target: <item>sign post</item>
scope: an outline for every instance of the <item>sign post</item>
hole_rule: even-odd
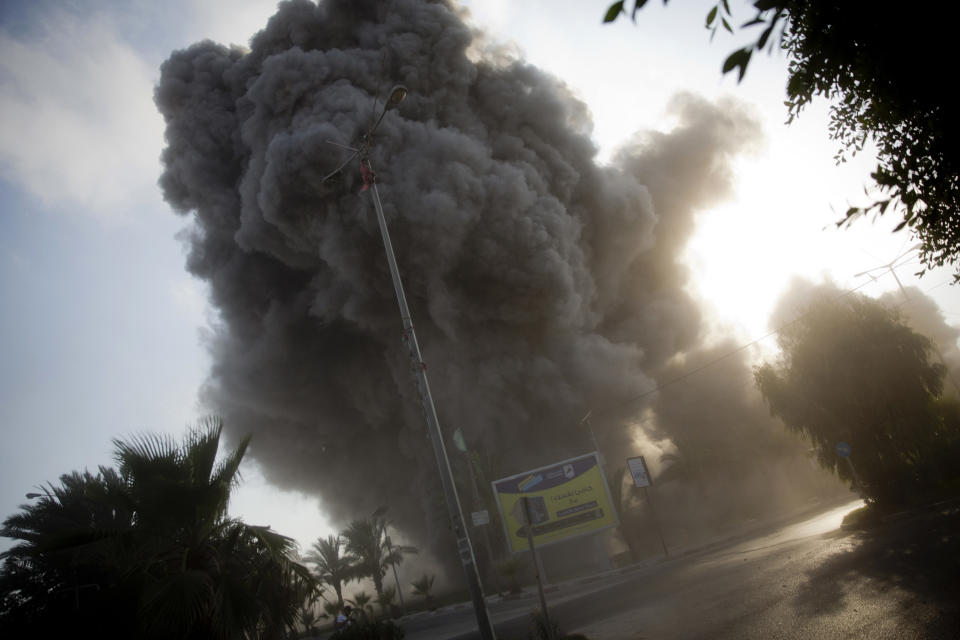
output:
[[[845,459],[850,468],[851,473],[853,477],[855,485],[860,492],[863,493],[863,486],[853,464],[851,455],[852,451],[852,447],[847,442],[838,442],[835,446],[835,451],[838,456]]]
[[[550,621],[547,604],[543,587],[541,573],[542,575],[540,560],[536,550],[534,541],[530,503],[530,498],[524,496],[522,500],[526,534],[530,552],[533,560],[540,604],[547,635],[547,640],[554,640],[552,627]]]
[[[647,489],[652,485],[652,479],[650,475],[643,456],[635,456],[627,459],[627,464],[633,477],[635,487],[642,488],[645,501],[651,512],[651,517],[658,534],[665,556],[669,559],[669,553],[656,513],[652,499]]]

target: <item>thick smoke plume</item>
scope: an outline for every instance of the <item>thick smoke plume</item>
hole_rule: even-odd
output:
[[[915,286],[886,292],[877,299],[894,311],[910,328],[932,340],[934,351],[930,354],[934,361],[942,363],[946,369],[944,384],[944,394],[960,397],[960,348],[958,344],[960,330],[947,322],[942,311],[935,300]],[[838,299],[845,294],[834,282],[828,281],[817,283],[796,277],[783,293],[770,319],[771,328],[782,326],[804,313],[809,305],[818,299]]]
[[[340,145],[356,145],[392,84],[403,83],[410,91],[398,110],[389,112],[376,132],[371,158],[445,433],[460,428],[471,447],[494,455],[508,474],[591,449],[579,419],[591,408],[618,406],[596,429],[614,432],[637,419],[644,407],[629,400],[655,385],[654,377],[671,358],[698,345],[702,325],[696,305],[685,291],[689,273],[678,261],[698,212],[729,195],[732,158],[758,143],[758,125],[734,104],[714,104],[683,94],[671,104],[678,123],[671,132],[639,135],[616,156],[611,166],[598,165],[588,110],[555,78],[522,62],[473,54],[475,34],[448,3],[417,0],[300,2],[285,2],[246,52],[205,41],[173,54],[164,65],[155,99],[167,122],[162,188],[175,210],[190,215],[188,270],[207,282],[219,319],[210,346],[215,361],[203,398],[234,433],[253,433],[252,454],[275,484],[319,494],[335,523],[390,504],[392,518],[423,546],[438,503],[436,471],[404,345],[394,294],[372,208],[355,162],[329,182],[322,179],[346,157]]]

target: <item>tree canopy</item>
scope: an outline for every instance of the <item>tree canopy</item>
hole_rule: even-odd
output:
[[[850,206],[841,225],[871,211],[881,215],[894,210],[903,218],[897,229],[908,227],[921,242],[920,257],[927,267],[954,265],[956,281],[960,278],[960,169],[957,153],[960,127],[954,115],[957,104],[952,85],[944,75],[942,63],[953,58],[951,3],[927,3],[922,10],[911,10],[899,2],[868,0],[757,0],[752,4],[757,14],[738,28],[757,35],[755,41],[727,55],[722,67],[724,73],[736,70],[742,80],[754,52],[779,46],[789,58],[786,104],[791,122],[816,96],[831,100],[830,136],[840,145],[836,158],[841,162],[861,150],[870,139],[876,144],[878,161],[872,177],[880,193],[864,206]],[[706,27],[714,33],[721,28],[733,34],[735,29],[728,0],[720,0],[706,15]],[[609,6],[604,21],[613,21],[626,12],[629,3],[622,0]],[[634,0],[631,15],[634,19],[647,0]]]
[[[401,564],[405,555],[419,553],[414,546],[393,545],[387,531],[389,523],[384,514],[386,508],[380,508],[369,517],[353,520],[342,534],[346,541],[345,550],[355,558],[354,567],[358,576],[368,577],[372,579],[379,599],[383,600],[384,590],[383,579],[391,565]]]
[[[778,339],[782,354],[777,361],[757,367],[754,378],[773,415],[781,418],[788,428],[809,437],[821,465],[837,471],[842,477],[853,481],[851,470],[835,453],[836,443],[845,442],[851,446],[852,458],[866,497],[874,502],[902,506],[937,490],[955,473],[949,460],[960,444],[954,415],[956,405],[946,406],[940,399],[945,367],[931,361],[931,340],[913,331],[901,320],[897,312],[865,296],[851,294],[839,299],[819,298],[798,319],[780,331]]]
[[[0,534],[18,542],[0,556],[0,635],[5,637],[82,635],[95,637],[220,638],[280,637],[293,625],[298,606],[315,585],[307,569],[292,560],[295,542],[264,527],[251,526],[228,516],[227,505],[248,440],[216,462],[222,425],[211,419],[178,444],[169,437],[152,435],[114,441],[117,470],[101,466],[98,473],[69,473],[4,522]]]
[[[315,541],[305,557],[305,562],[315,566],[315,575],[320,582],[330,585],[335,591],[338,606],[342,609],[344,602],[342,590],[344,583],[359,577],[355,565],[357,559],[343,550],[343,537],[339,535],[330,535],[326,538],[319,538]]]

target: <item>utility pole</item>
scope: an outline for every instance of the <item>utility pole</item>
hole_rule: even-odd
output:
[[[381,114],[368,130],[360,149],[346,148],[355,152],[323,179],[324,182],[338,173],[354,158],[359,156],[361,173],[364,185],[361,191],[370,190],[402,321],[404,340],[407,346],[420,397],[428,432],[433,448],[454,536],[477,618],[478,630],[482,640],[495,640],[495,635],[482,589],[473,548],[466,528],[449,461],[428,381],[425,362],[423,361],[403,287],[378,191],[375,174],[369,158],[369,151],[374,132],[388,111],[398,106],[406,96],[408,90],[400,84],[392,88]]]
[[[588,410],[585,416],[581,419],[580,424],[586,427],[588,431],[594,450],[597,452],[601,469],[603,472],[605,465],[605,459],[599,448],[591,422],[592,410]]]
[[[488,531],[489,523],[479,525],[485,550],[488,567],[488,575],[491,579],[494,588],[499,594],[500,588],[490,537]],[[473,503],[475,507],[483,507],[485,511],[489,514],[484,503],[481,498],[474,468],[472,456],[468,449],[465,453],[471,484],[473,496]]]
[[[453,476],[427,378],[426,365],[422,358],[410,311],[408,307],[381,204],[376,183],[372,181],[371,192],[394,286],[404,330],[404,334],[422,403],[428,431],[440,473],[444,495],[464,572],[474,605],[480,634],[483,640],[495,640],[495,635],[482,589],[473,548],[464,521],[461,505],[456,492]],[[373,174],[373,170],[368,158],[362,158],[361,162]]]

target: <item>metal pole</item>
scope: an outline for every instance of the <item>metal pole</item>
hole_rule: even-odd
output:
[[[525,495],[522,499],[524,508],[525,521],[525,526],[528,542],[536,573],[536,579],[543,618],[546,630],[547,640],[554,640],[553,630],[550,621],[546,599],[542,584],[540,560],[535,548],[532,529],[533,525],[529,507],[529,498]]]
[[[501,592],[492,550],[489,534],[487,530],[488,525],[479,525],[483,538],[483,547],[484,547],[488,564],[488,575],[491,579],[492,585],[498,594]],[[465,456],[470,477],[473,495],[473,500],[475,507],[479,506],[486,507],[481,499],[473,465],[473,460],[468,450]]]
[[[600,450],[592,425],[591,419],[592,415],[592,410],[591,408],[581,420],[581,424],[586,426],[594,449],[597,454],[599,467],[602,475],[606,481],[607,475],[604,455]],[[618,512],[620,511],[622,505],[615,506],[615,515],[617,519],[616,528],[624,542],[626,543],[627,535],[621,518]],[[615,567],[613,561],[608,555],[608,563],[611,568]]]
[[[479,630],[482,640],[495,640],[495,635],[486,604],[477,568],[475,556],[466,528],[460,503],[456,493],[453,477],[428,382],[425,363],[423,362],[399,273],[375,180],[372,180],[370,189],[398,303],[406,340],[420,395],[428,432],[432,442],[445,499],[465,576],[472,598]],[[372,174],[373,170],[367,157],[360,160]]]
[[[658,518],[648,491],[648,487],[643,487],[645,501],[650,509],[652,518],[654,522],[666,557],[669,558],[669,553]]]
[[[398,594],[400,601],[402,614],[406,616],[405,604],[402,593],[402,589],[399,582],[397,570],[395,561],[390,563],[392,567]],[[388,552],[392,557],[392,544],[389,535],[386,535],[386,543],[388,548]]]
[[[591,418],[592,414],[592,410],[589,410],[585,416],[581,420],[581,424],[585,425],[587,429],[593,445],[594,449],[598,453],[601,471],[603,471],[605,464],[605,459],[602,452],[600,450],[592,426]]]

